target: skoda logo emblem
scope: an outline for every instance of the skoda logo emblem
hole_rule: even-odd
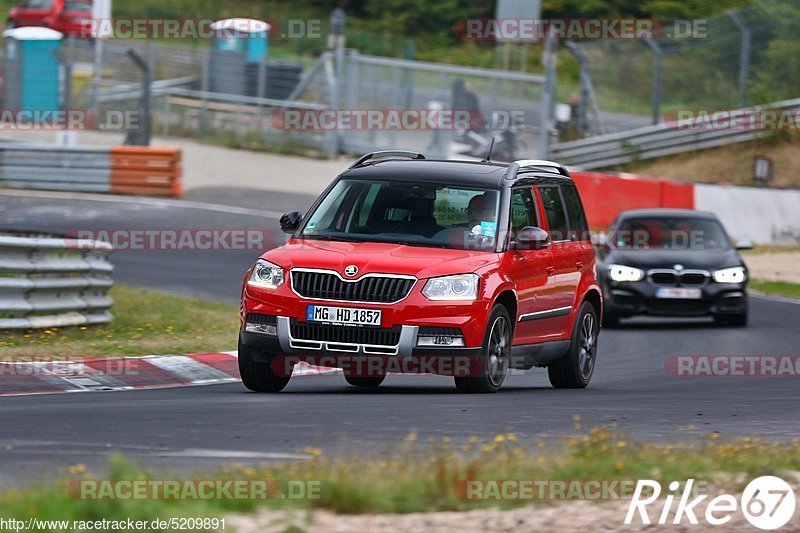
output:
[[[345,275],[349,277],[354,277],[358,272],[358,268],[354,265],[348,265],[344,270]]]

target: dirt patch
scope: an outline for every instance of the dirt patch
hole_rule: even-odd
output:
[[[265,533],[293,531],[336,533],[340,532],[367,531],[371,533],[392,533],[399,531],[434,533],[459,532],[483,532],[487,531],[508,532],[536,531],[543,532],[582,531],[611,531],[632,532],[662,530],[693,533],[715,531],[751,532],[755,530],[738,510],[732,517],[731,521],[722,526],[713,526],[705,524],[703,513],[710,496],[695,508],[699,524],[692,526],[685,517],[678,527],[672,524],[677,504],[673,503],[667,525],[642,525],[637,516],[629,527],[624,524],[629,502],[625,501],[595,503],[584,501],[571,502],[550,506],[528,507],[505,511],[494,509],[485,509],[462,512],[449,512],[367,515],[337,515],[324,511],[308,511],[291,513],[279,511],[263,511],[256,515],[231,517],[226,521],[240,533]],[[800,532],[800,513],[795,513],[793,519],[780,530],[787,532]],[[650,510],[651,521],[657,521],[664,502],[660,502]]]
[[[726,183],[738,185],[753,185],[754,155],[763,155],[775,161],[775,175],[771,185],[777,187],[800,187],[800,137],[791,134],[788,138],[778,140],[766,139],[709,149],[698,152],[674,155],[625,166],[626,171],[659,178],[702,183]]]
[[[743,258],[750,272],[750,277],[754,279],[772,281],[785,281],[795,283],[800,283],[800,252],[770,252],[761,254],[746,254]]]

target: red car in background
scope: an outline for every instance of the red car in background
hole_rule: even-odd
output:
[[[75,37],[86,37],[90,34],[92,19],[92,0],[29,0],[20,6],[11,9],[7,22],[7,28],[32,26],[47,27],[67,35],[71,35]]]

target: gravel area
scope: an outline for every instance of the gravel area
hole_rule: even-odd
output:
[[[337,515],[323,511],[297,512],[263,511],[255,515],[229,517],[226,522],[239,533],[266,533],[292,531],[336,533],[348,532],[392,533],[399,531],[419,533],[470,532],[520,532],[607,531],[628,532],[651,531],[690,532],[748,532],[757,531],[740,512],[734,514],[730,522],[720,526],[712,526],[704,523],[705,504],[710,498],[697,506],[699,525],[691,525],[685,517],[682,524],[676,526],[671,523],[678,503],[673,503],[667,525],[643,525],[635,517],[634,524],[627,526],[623,523],[627,513],[628,501],[601,502],[578,501],[548,506],[528,507],[505,511],[486,509],[463,512],[361,515]],[[800,532],[800,513],[796,512],[792,520],[778,531],[785,532]],[[663,506],[659,505],[650,512],[651,520],[656,521]]]
[[[744,256],[744,260],[750,271],[750,277],[754,279],[773,281],[786,281],[796,283],[800,283],[800,252],[769,252],[760,254],[748,254]]]

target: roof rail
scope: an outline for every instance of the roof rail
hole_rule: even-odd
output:
[[[350,169],[362,166],[363,164],[372,159],[382,158],[384,159],[403,158],[407,158],[415,160],[422,160],[426,159],[424,155],[416,152],[399,150],[390,150],[388,151],[380,151],[369,153],[363,156],[350,166]]]
[[[555,162],[544,160],[518,160],[510,164],[508,168],[507,179],[514,179],[517,177],[518,173],[524,170],[531,170],[536,169],[556,173],[569,178],[570,176],[565,166]]]

